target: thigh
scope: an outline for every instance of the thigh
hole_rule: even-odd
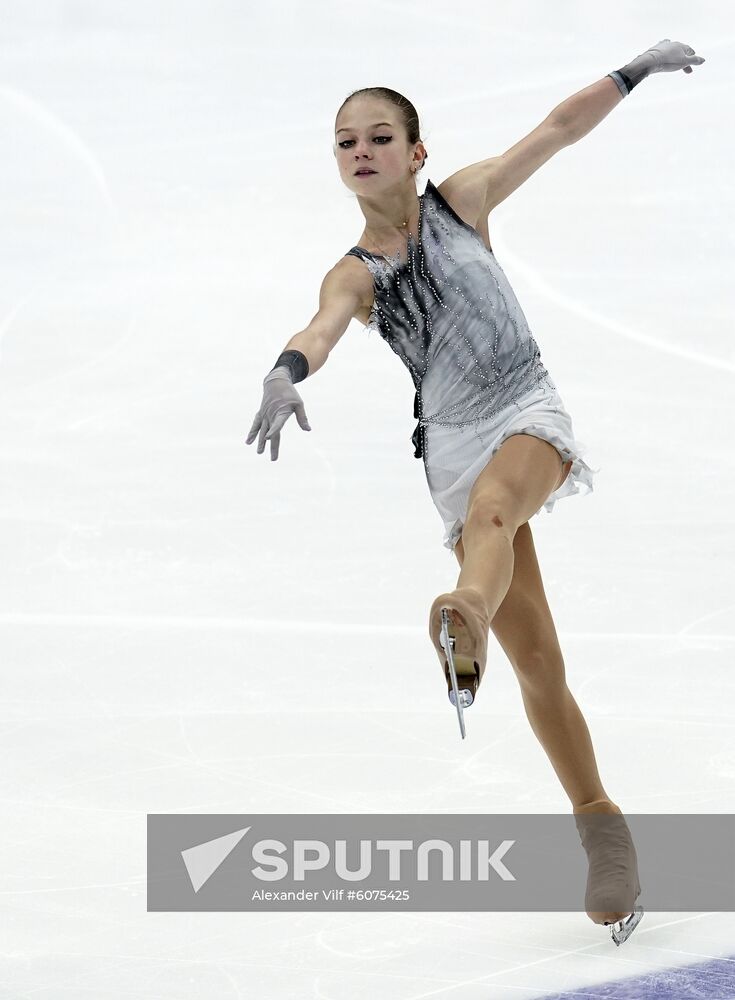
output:
[[[491,623],[491,629],[515,669],[526,670],[537,662],[548,663],[552,655],[561,656],[556,630],[546,596],[533,540],[530,524],[526,522],[519,527],[513,540],[514,556],[514,568],[511,584]],[[461,567],[464,557],[461,537],[454,549]]]
[[[516,528],[531,518],[563,481],[570,468],[570,463],[564,465],[560,454],[555,447],[543,439],[524,433],[517,433],[507,438],[479,474],[471,490],[468,501],[468,517],[470,508],[480,502],[487,501],[501,505],[507,517],[513,522]]]

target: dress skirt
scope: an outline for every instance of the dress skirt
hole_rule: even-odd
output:
[[[593,474],[601,470],[589,467],[582,457],[586,452],[585,445],[575,439],[572,421],[553,382],[547,378],[542,384],[492,417],[462,426],[446,426],[430,423],[424,426],[426,445],[425,471],[432,499],[444,523],[443,546],[452,552],[461,534],[466,516],[469,496],[476,479],[505,440],[514,434],[525,433],[546,440],[558,450],[564,462],[572,461],[571,469],[563,484],[551,494],[542,506],[550,514],[557,500],[579,493],[581,484],[585,494],[593,492]]]

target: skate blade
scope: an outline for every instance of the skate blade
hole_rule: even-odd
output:
[[[634,906],[634,912],[624,921],[618,921],[610,925],[612,938],[617,947],[625,942],[630,936],[638,925],[642,917],[644,912],[641,906]]]
[[[463,709],[474,703],[478,685],[477,671],[474,659],[470,656],[456,652],[456,635],[452,621],[449,619],[447,624],[448,634],[448,642],[446,632],[440,629],[439,642],[446,653],[447,646],[451,646],[454,669]],[[449,699],[452,705],[456,705],[455,687],[448,691]],[[451,678],[451,670],[447,656],[445,675],[448,682]]]
[[[457,674],[456,666],[466,667],[471,662],[474,677],[474,662],[465,656],[460,656],[454,652],[454,636],[450,634],[450,626],[453,627],[449,619],[447,609],[441,608],[441,620],[440,643],[447,655],[447,662],[449,677],[451,681],[452,689],[449,693],[449,700],[456,707],[459,725],[462,739],[466,738],[463,709],[473,703],[473,696],[471,691],[464,687],[460,689],[460,681]]]

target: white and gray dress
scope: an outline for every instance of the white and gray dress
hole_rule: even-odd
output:
[[[572,466],[564,484],[542,505],[550,514],[557,499],[578,493],[580,483],[591,493],[593,470],[582,458],[585,446],[575,440],[572,423],[554,383],[543,364],[538,347],[506,275],[478,232],[459,217],[429,179],[420,200],[417,242],[410,233],[406,260],[376,255],[356,245],[347,252],[365,261],[374,279],[374,303],[366,327],[378,332],[408,368],[415,386],[414,415],[419,420],[412,437],[416,458],[422,458],[430,493],[445,526],[443,545],[451,551],[460,537],[473,483],[506,438],[523,432],[550,442]]]

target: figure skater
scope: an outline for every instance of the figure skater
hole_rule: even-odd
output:
[[[592,489],[592,469],[583,459],[570,419],[513,291],[490,246],[488,214],[557,152],[582,138],[649,74],[690,69],[704,62],[690,46],[664,39],[624,66],[558,104],[541,124],[506,152],[460,169],[437,187],[428,179],[423,195],[417,195],[416,177],[428,157],[413,104],[388,87],[369,87],[350,94],[336,115],[334,152],[343,184],[355,193],[366,223],[358,243],[326,274],[320,290],[319,309],[306,328],[291,339],[264,380],[262,402],[246,440],[250,445],[259,431],[258,454],[271,442],[271,460],[277,460],[282,426],[293,412],[302,429],[312,430],[295,384],[320,369],[353,317],[378,332],[408,368],[415,388],[414,415],[419,420],[412,437],[415,457],[422,458],[429,491],[445,525],[443,545],[455,553],[461,570],[455,590],[438,596],[430,609],[429,631],[464,732],[461,709],[473,703],[484,675],[490,627],[516,673],[528,719],[570,800],[591,867],[586,903],[590,919],[610,925],[617,944],[629,935],[643,911],[633,905],[640,891],[635,854],[621,811],[602,786],[587,725],[567,685],[563,658],[541,579],[529,519],[561,498]],[[593,813],[617,817],[601,831],[584,819]]]

